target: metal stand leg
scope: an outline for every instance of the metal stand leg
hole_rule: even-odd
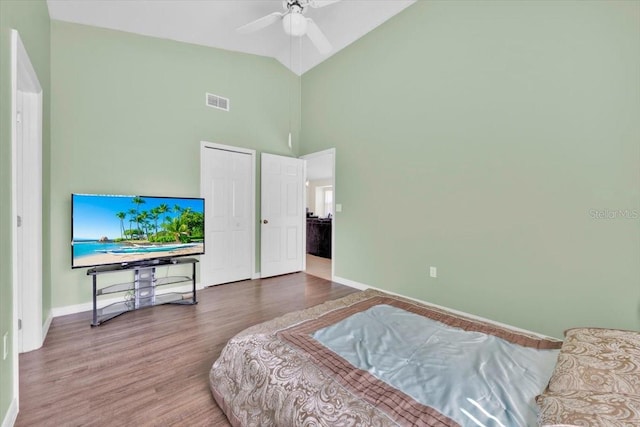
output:
[[[194,262],[192,265],[192,284],[193,300],[193,304],[197,304],[196,289],[196,265]]]
[[[93,317],[92,326],[98,326],[99,324],[97,320],[97,277],[95,274],[93,277]]]

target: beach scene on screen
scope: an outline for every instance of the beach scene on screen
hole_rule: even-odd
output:
[[[199,198],[156,197],[72,194],[72,235],[72,267],[88,267],[107,264],[128,263],[156,259],[200,254],[204,253],[204,200]]]

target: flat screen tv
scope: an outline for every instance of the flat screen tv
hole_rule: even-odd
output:
[[[203,254],[205,249],[204,236],[204,199],[199,198],[142,196],[125,195],[72,194],[72,268],[91,267],[118,264],[122,265],[157,264],[179,257]]]

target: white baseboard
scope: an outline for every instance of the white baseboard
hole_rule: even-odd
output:
[[[93,307],[93,302],[87,302],[79,304],[52,308],[52,318],[88,311],[92,311]],[[157,295],[174,292],[187,292],[191,291],[192,287],[191,285],[185,285],[181,286],[168,288],[164,287],[157,290]],[[116,297],[112,298],[103,298],[99,299],[99,308],[116,302],[122,301],[122,297]],[[202,284],[196,284],[196,291],[205,289]]]
[[[360,290],[372,289],[411,300],[423,304],[444,310],[473,319],[489,323],[521,332],[538,336],[539,337],[547,339],[556,339],[558,338],[548,336],[537,332],[528,330],[503,323],[497,321],[458,310],[436,304],[383,289],[378,288],[348,279],[337,276],[334,276],[334,282]]]
[[[17,419],[18,411],[18,402],[17,397],[14,397],[11,402],[6,414],[2,422],[2,427],[13,427]]]
[[[58,317],[92,310],[92,303],[88,302],[89,303],[85,303],[60,307],[53,307],[52,312],[53,318]],[[105,300],[101,300],[104,301],[109,301]]]
[[[334,276],[332,280],[334,282],[360,290],[365,290],[372,287],[368,285],[348,279],[338,276]]]
[[[261,272],[256,272],[252,275],[251,280],[260,279],[261,277]]]
[[[45,321],[43,325],[42,332],[42,342],[43,344],[45,340],[49,329],[53,319],[53,314],[50,310]]]

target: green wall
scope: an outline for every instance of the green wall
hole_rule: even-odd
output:
[[[199,141],[206,140],[280,154],[301,154],[337,147],[336,198],[344,207],[337,220],[336,272],[338,276],[557,336],[566,328],[577,324],[640,329],[640,219],[620,216],[617,209],[640,214],[640,5],[636,2],[420,1],[302,77],[302,149],[286,147],[290,113],[287,94],[298,87],[298,78],[271,59],[49,20],[45,2],[1,0],[0,9],[0,334],[11,329],[10,216],[10,144],[9,28],[19,29],[45,91],[44,158],[43,315],[50,309],[90,301],[90,283],[83,270],[70,270],[70,192],[199,195]],[[0,418],[4,418],[11,399],[11,359],[0,361]],[[203,106],[205,91],[231,98],[231,112],[226,113]],[[438,279],[427,277],[430,264],[438,267]],[[293,108],[294,134],[298,111]]]
[[[420,1],[302,77],[303,154],[336,146],[336,201],[344,206],[336,219],[336,275],[341,277],[559,337],[565,328],[582,325],[640,329],[640,3],[628,1],[513,1]],[[429,278],[429,266],[438,266],[438,279]],[[606,210],[628,210],[629,219]]]
[[[59,307],[90,302],[92,285],[84,269],[70,269],[70,193],[104,193],[154,195],[199,196],[200,141],[204,140],[285,155],[297,154],[297,146],[292,152],[287,145],[289,126],[289,93],[298,99],[300,78],[272,59],[57,21],[51,21],[52,54],[51,73],[54,84],[52,96],[51,212],[51,274],[53,307]],[[205,92],[230,98],[230,113],[205,106]],[[299,120],[299,100],[292,114],[295,141]]]
[[[43,246],[49,246],[49,229],[47,221],[49,206],[49,192],[46,184],[49,178],[50,140],[49,135],[50,111],[49,106],[50,80],[50,24],[47,6],[44,1],[24,1],[2,0],[0,4],[0,347],[2,343],[2,336],[9,331],[9,344],[11,344],[13,325],[12,319],[11,226],[13,219],[11,215],[11,68],[11,29],[17,29],[26,48],[44,91],[43,138],[43,210],[44,214],[43,235]],[[9,406],[13,398],[13,362],[12,357],[13,349],[9,348],[9,358],[0,361],[0,422],[6,417]],[[48,261],[49,252],[46,248],[43,255],[43,318],[47,317],[51,306]]]

